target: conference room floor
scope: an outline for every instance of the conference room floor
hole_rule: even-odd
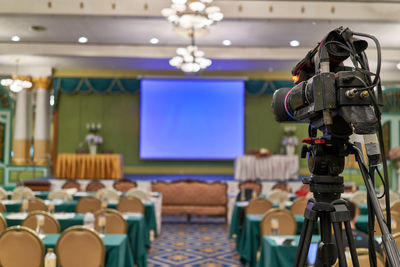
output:
[[[186,223],[186,216],[163,216],[163,230],[161,236],[154,240],[151,245],[151,248],[147,255],[148,267],[165,266],[240,266],[239,255],[235,248],[235,241],[229,238],[227,226],[222,218],[209,217],[205,216],[193,217],[190,224]]]

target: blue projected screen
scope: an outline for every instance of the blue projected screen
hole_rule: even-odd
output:
[[[232,159],[243,154],[244,148],[244,81],[234,80],[195,80],[153,79],[143,79],[141,83],[140,116],[140,158],[147,159]]]

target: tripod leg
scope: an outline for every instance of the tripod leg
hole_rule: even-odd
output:
[[[359,264],[357,256],[355,244],[354,239],[352,232],[350,223],[349,221],[345,221],[344,223],[345,225],[345,229],[348,242],[350,250],[352,260],[353,264],[354,267],[359,267]]]
[[[313,205],[307,205],[304,216],[305,218],[304,222],[302,227],[301,234],[294,264],[294,267],[304,267],[306,262],[307,257],[311,241],[313,229],[316,222],[318,216],[316,211],[312,210]]]
[[[342,267],[347,267],[347,263],[344,250],[343,241],[342,236],[341,223],[337,222],[334,222],[333,225],[336,242],[338,255],[339,262],[339,266]]]

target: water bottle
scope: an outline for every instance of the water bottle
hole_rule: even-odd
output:
[[[56,263],[57,259],[56,258],[56,254],[54,252],[53,248],[49,248],[45,256],[45,260],[44,267],[57,267]]]
[[[93,213],[86,213],[84,217],[84,226],[85,226],[94,230],[94,223],[95,219]]]
[[[271,227],[271,235],[275,235],[273,236],[279,235],[279,222],[278,218],[272,218],[271,221],[270,225]]]

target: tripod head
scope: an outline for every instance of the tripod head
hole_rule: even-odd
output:
[[[347,140],[342,138],[330,138],[322,137],[320,138],[310,137],[302,140],[302,142],[310,145],[302,145],[301,155],[302,159],[308,157],[308,165],[309,169],[312,174],[309,179],[304,179],[303,182],[310,185],[310,191],[312,191],[317,202],[325,202],[329,203],[340,198],[340,194],[344,192],[343,177],[338,175],[343,172],[345,159],[348,154]]]

